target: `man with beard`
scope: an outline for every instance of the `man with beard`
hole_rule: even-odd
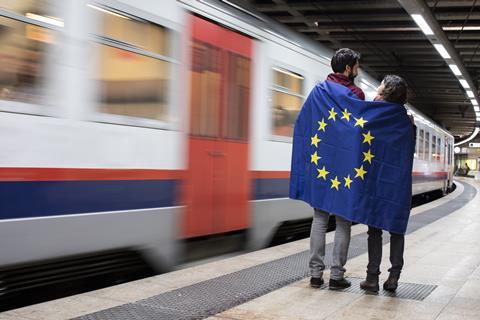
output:
[[[330,214],[320,209],[314,209],[314,215],[311,228],[310,241],[310,258],[309,265],[311,278],[310,285],[315,288],[320,287],[324,282],[323,278],[325,251],[326,233]],[[329,284],[330,289],[343,289],[351,286],[350,282],[344,278],[345,268],[350,240],[351,230],[351,222],[339,216],[335,216],[336,220],[336,228],[334,240],[333,259]],[[340,84],[346,87],[361,100],[365,100],[365,96],[362,90],[354,85],[354,79],[358,74],[360,54],[348,48],[342,48],[335,52],[331,60],[331,66],[334,73],[329,74],[326,80]]]

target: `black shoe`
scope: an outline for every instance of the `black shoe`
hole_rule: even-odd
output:
[[[320,288],[324,283],[324,282],[323,278],[319,277],[311,277],[310,282],[310,286],[314,288]]]
[[[378,279],[375,283],[375,281],[371,281],[365,280],[360,283],[360,288],[367,291],[372,292],[378,292],[379,290],[379,286]]]
[[[333,289],[335,290],[339,289],[343,289],[347,288],[351,286],[351,282],[344,278],[340,280],[330,279],[329,282],[329,289]]]
[[[390,274],[388,278],[384,283],[383,286],[384,290],[393,292],[397,289],[398,285],[398,283],[399,275],[394,275]]]

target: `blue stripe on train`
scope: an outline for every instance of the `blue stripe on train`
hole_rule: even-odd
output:
[[[289,193],[289,178],[272,178],[268,179],[256,179],[252,181],[252,200],[257,200],[277,198],[281,198],[288,197]]]
[[[164,207],[176,205],[176,190],[179,182],[175,180],[112,180],[103,181],[39,181],[17,182],[0,182],[0,219],[21,218],[57,215],[120,210],[127,210],[147,208]]]

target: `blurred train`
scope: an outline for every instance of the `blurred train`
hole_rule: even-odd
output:
[[[242,234],[245,246],[255,249],[267,246],[276,233],[294,229],[297,222],[311,217],[313,211],[304,203],[287,199],[293,124],[306,96],[315,84],[325,79],[330,70],[332,51],[264,17],[248,12],[228,1],[161,0],[43,1],[0,1],[0,150],[0,268],[10,269],[47,261],[128,248],[141,251],[154,266],[171,267],[186,253],[181,244],[199,239]],[[409,105],[418,127],[413,179],[414,194],[437,190],[447,192],[452,184],[453,136]],[[369,100],[373,99],[378,81],[361,71],[356,80]]]

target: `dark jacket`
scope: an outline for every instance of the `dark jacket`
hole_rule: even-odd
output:
[[[346,76],[340,73],[332,73],[327,76],[327,80],[343,85],[350,89],[353,93],[357,95],[360,99],[365,100],[365,96],[364,92],[360,88],[355,85],[353,81]]]

